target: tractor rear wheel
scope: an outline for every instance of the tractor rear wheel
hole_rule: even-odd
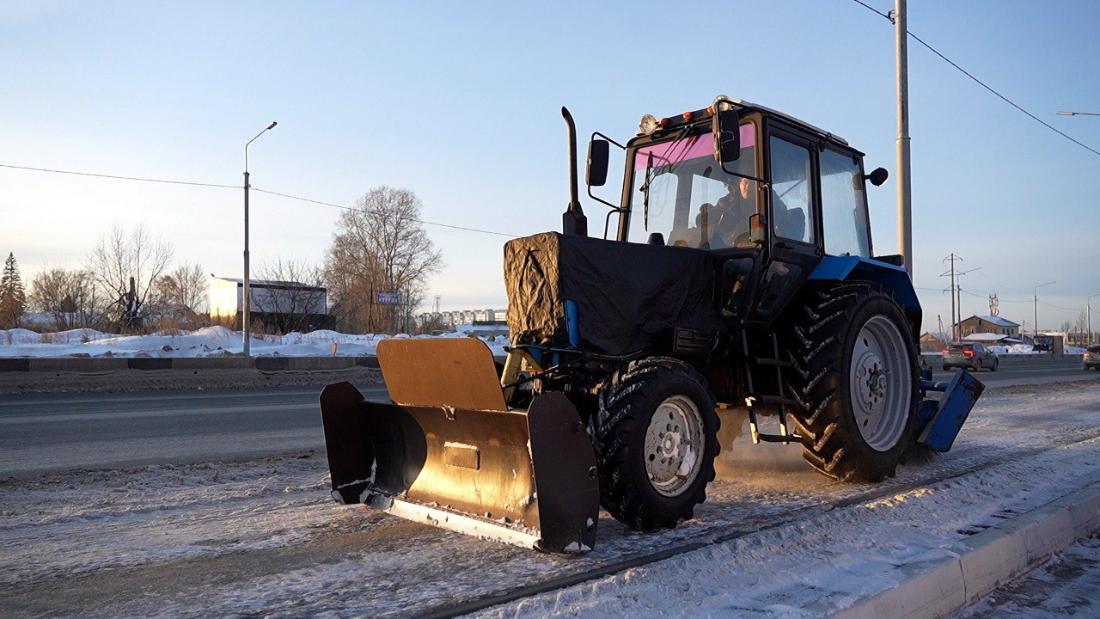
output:
[[[803,456],[817,471],[841,481],[874,482],[893,475],[903,454],[913,445],[917,429],[917,412],[920,401],[917,353],[908,320],[895,300],[873,283],[846,282],[810,288],[795,308],[789,348],[793,371],[788,372],[788,391],[799,404],[793,417],[798,434],[803,438]]]
[[[692,518],[694,506],[706,500],[705,486],[715,478],[714,461],[719,451],[717,437],[719,422],[713,397],[696,371],[676,359],[653,357],[632,363],[624,372],[616,374],[600,393],[599,410],[592,420],[590,430],[595,448],[602,506],[615,518],[632,528],[646,530],[674,527],[680,520]]]

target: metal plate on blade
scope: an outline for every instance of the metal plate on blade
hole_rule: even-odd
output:
[[[384,380],[392,400],[399,405],[439,407],[451,410],[457,409],[499,411],[507,410],[491,351],[482,341],[472,338],[455,338],[451,339],[394,339],[381,341],[376,349]]]

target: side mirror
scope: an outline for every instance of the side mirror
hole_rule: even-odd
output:
[[[716,110],[712,118],[713,147],[715,160],[720,163],[736,161],[740,155],[740,137],[739,116],[736,110]]]
[[[586,182],[588,186],[593,187],[603,186],[606,182],[607,178],[609,157],[609,141],[601,139],[592,139],[589,145],[586,172]]]
[[[888,171],[882,167],[878,167],[868,174],[863,175],[865,179],[870,181],[873,186],[880,186],[888,179]]]

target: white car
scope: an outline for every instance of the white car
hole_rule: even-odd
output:
[[[1089,368],[1100,370],[1100,345],[1095,345],[1087,348],[1083,356],[1083,369],[1087,371]]]

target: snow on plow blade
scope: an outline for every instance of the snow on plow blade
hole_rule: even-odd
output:
[[[402,517],[466,533],[553,552],[584,551],[594,546],[599,499],[592,446],[574,407],[560,392],[536,396],[527,411],[507,410],[491,353],[484,343],[471,338],[423,340],[386,340],[378,346],[378,359],[393,403],[369,402],[349,383],[330,384],[321,393],[321,409],[334,498],[343,503],[364,503]]]

